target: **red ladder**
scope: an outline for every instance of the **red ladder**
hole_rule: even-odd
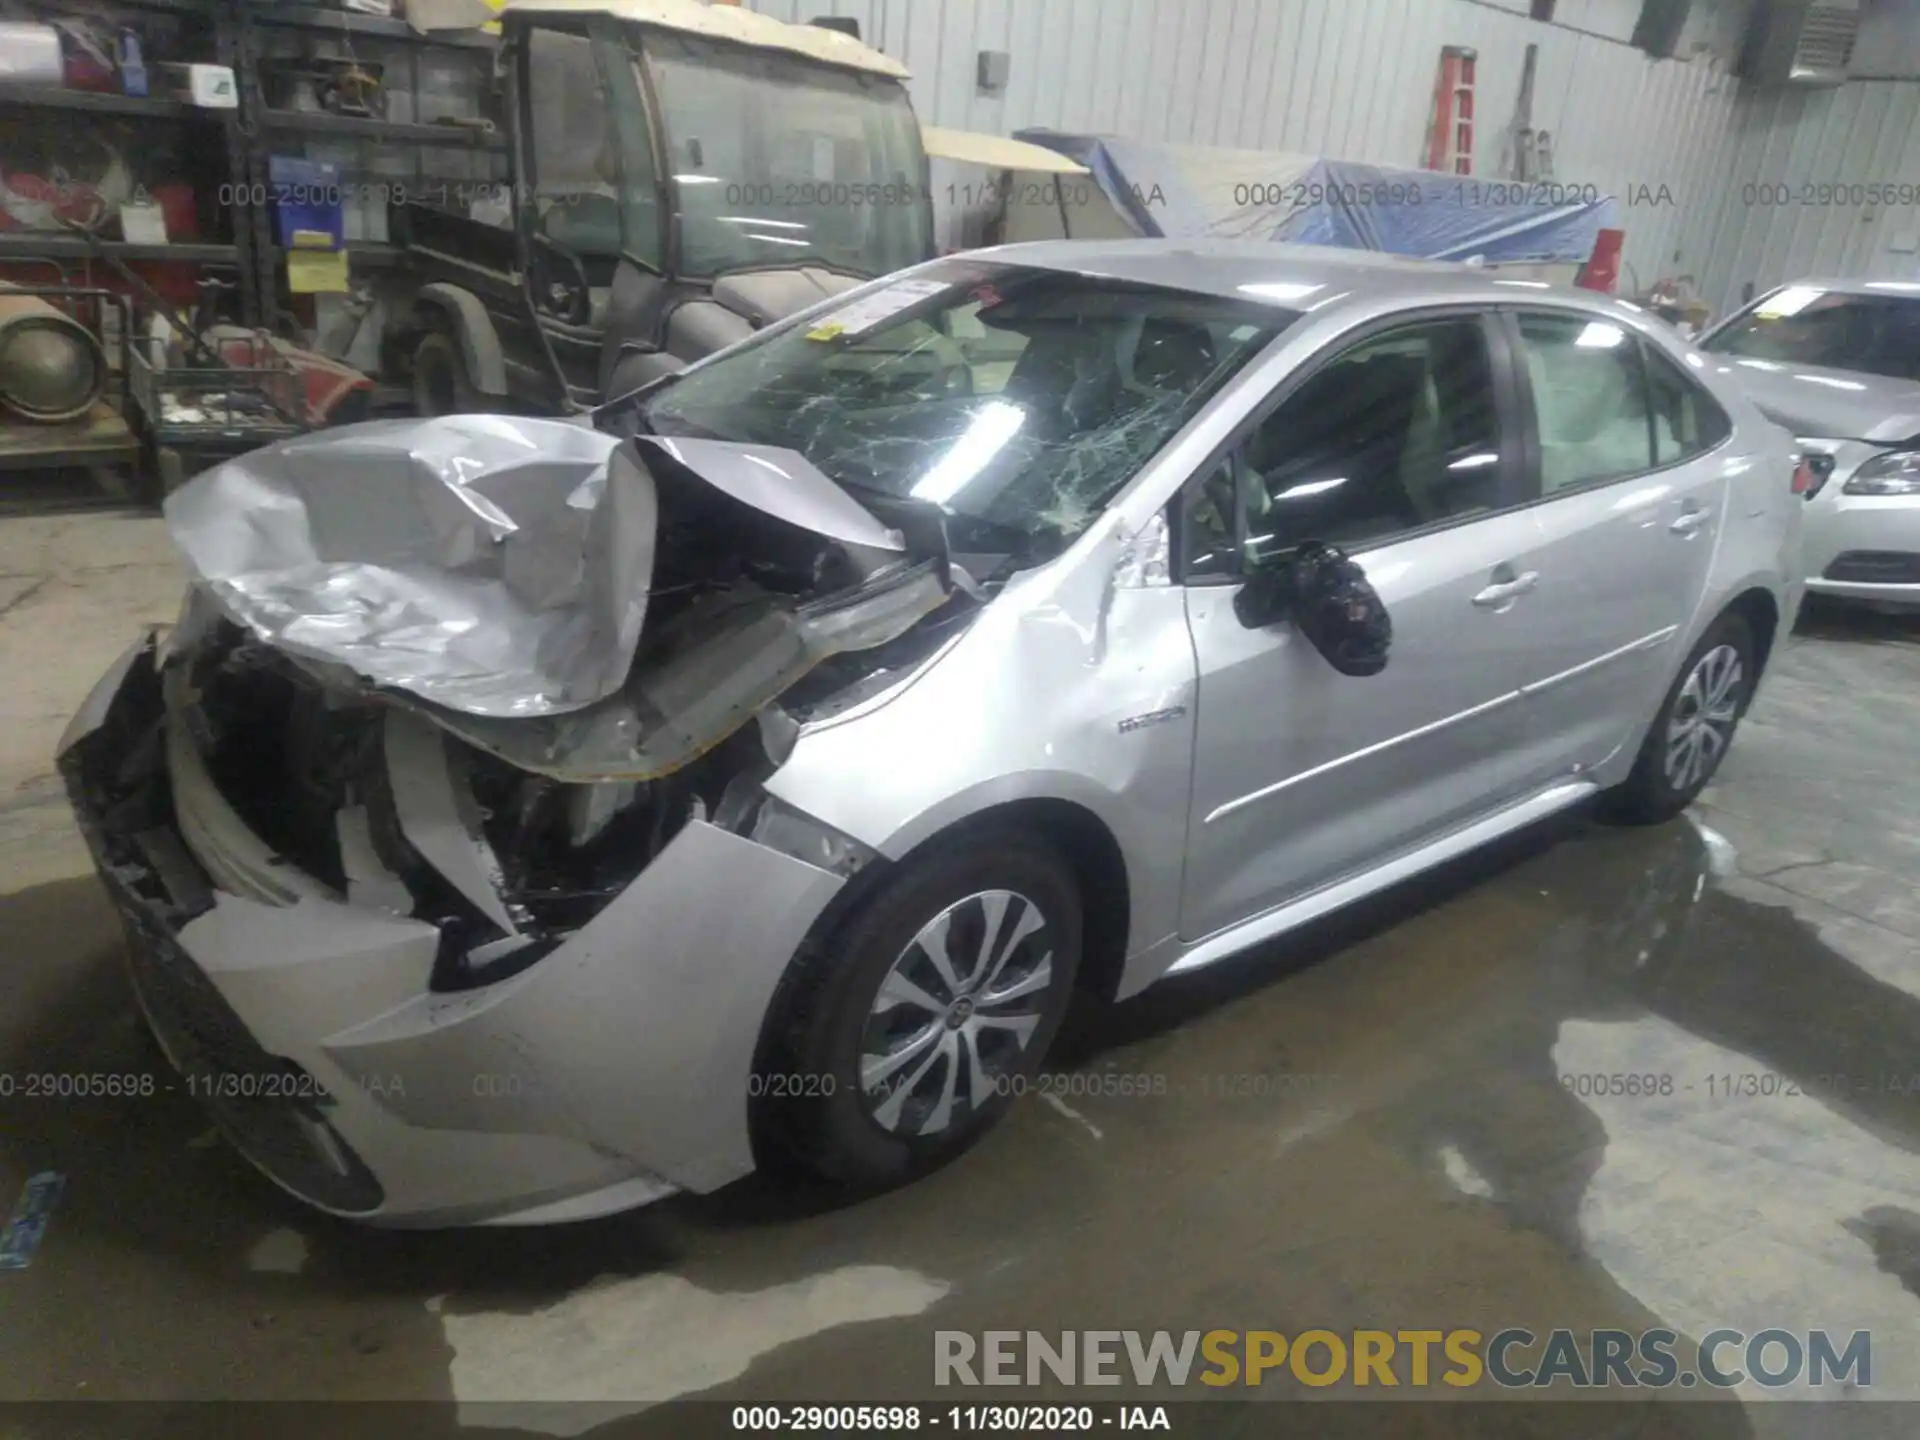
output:
[[[1473,129],[1475,109],[1475,75],[1477,55],[1472,48],[1446,45],[1442,50],[1429,130],[1426,168],[1465,175],[1473,174]]]

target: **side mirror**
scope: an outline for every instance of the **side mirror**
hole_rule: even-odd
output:
[[[1359,565],[1337,547],[1312,540],[1256,569],[1234,599],[1236,616],[1246,628],[1262,628],[1289,619],[1336,671],[1356,678],[1377,674],[1385,668],[1393,632],[1387,608]]]

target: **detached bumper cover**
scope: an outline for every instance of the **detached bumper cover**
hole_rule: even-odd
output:
[[[532,1223],[592,1216],[682,1189],[711,1190],[753,1169],[746,1119],[752,1060],[766,1008],[795,950],[842,882],[839,877],[700,821],[688,824],[624,892],[543,960],[499,984],[453,995],[427,992],[440,932],[430,923],[348,902],[313,877],[292,873],[221,799],[185,744],[171,743],[152,636],[106,675],[63,740],[60,762],[76,815],[127,930],[130,972],[138,999],[167,1054],[234,1144],[277,1183],[322,1209],[387,1224]]]

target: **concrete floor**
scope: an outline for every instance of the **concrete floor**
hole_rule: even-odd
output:
[[[1633,832],[1562,820],[1293,940],[1120,1007],[1075,1015],[1051,1069],[1166,1075],[1169,1095],[1026,1101],[970,1157],[921,1185],[847,1209],[756,1182],[601,1222],[552,1231],[390,1235],[329,1222],[288,1201],[215,1140],[188,1099],[0,1102],[0,1198],[41,1169],[65,1172],[69,1188],[30,1269],[0,1275],[0,1399],[387,1399],[429,1402],[404,1433],[451,1434],[463,1423],[572,1434],[609,1417],[640,1416],[618,1433],[683,1434],[645,1407],[678,1397],[766,1400],[929,1398],[933,1329],[1481,1328],[1872,1329],[1876,1398],[1920,1399],[1920,725],[1920,623],[1824,611],[1783,653],[1718,782],[1692,821]],[[117,971],[118,931],[55,792],[48,755],[66,715],[139,623],[171,615],[177,578],[157,521],[90,515],[0,523],[0,847],[0,1073],[155,1070]],[[1623,1421],[1614,1406],[1568,1406],[1497,1433],[1685,1436],[1913,1434],[1908,1407],[1685,1403]],[[1576,1099],[1560,1075],[1671,1073],[1670,1098]],[[1713,1076],[1786,1076],[1802,1093],[1727,1100]],[[1482,1413],[1420,1434],[1496,1433]],[[1269,1410],[1256,1427],[1212,1419],[1204,1433],[1275,1433]],[[1843,1093],[1821,1078],[1840,1073],[1874,1082]],[[1214,1076],[1255,1076],[1223,1098]]]

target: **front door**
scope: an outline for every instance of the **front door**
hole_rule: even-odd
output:
[[[1274,408],[1186,490],[1181,519],[1189,623],[1198,663],[1196,750],[1180,933],[1192,941],[1342,878],[1521,797],[1526,781],[1519,759],[1522,638],[1530,626],[1531,578],[1521,566],[1539,536],[1525,502],[1504,333],[1485,315],[1458,312],[1378,330],[1344,347],[1285,389]],[[1246,568],[1307,539],[1339,544],[1358,560],[1390,610],[1394,638],[1385,672],[1365,679],[1340,675],[1287,623],[1249,630],[1232,605]]]

